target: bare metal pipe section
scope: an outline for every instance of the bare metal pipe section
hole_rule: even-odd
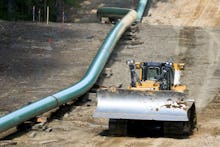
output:
[[[6,131],[7,130],[22,123],[23,122],[43,113],[44,113],[59,106],[80,96],[87,92],[95,83],[98,78],[99,75],[103,69],[109,57],[117,42],[125,31],[132,23],[136,21],[137,17],[137,15],[136,11],[132,10],[130,10],[123,18],[123,19],[116,24],[111,30],[108,34],[98,51],[85,75],[79,82],[72,86],[45,98],[42,99],[31,104],[23,107],[19,109],[0,118],[0,132]]]

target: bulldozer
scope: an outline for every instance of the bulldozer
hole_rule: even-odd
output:
[[[97,93],[97,107],[93,117],[109,118],[109,131],[114,135],[127,135],[132,130],[138,131],[148,129],[158,129],[165,135],[188,135],[192,134],[197,122],[195,103],[194,99],[188,98],[186,93],[187,87],[180,83],[180,79],[181,71],[184,70],[184,63],[173,63],[172,61],[160,62],[136,62],[133,60],[126,61],[129,68],[131,77],[131,81],[128,89],[116,88],[115,87],[100,89]]]

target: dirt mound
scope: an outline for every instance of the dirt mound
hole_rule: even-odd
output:
[[[148,23],[154,25],[156,24],[180,26],[220,26],[220,1],[218,0],[184,0],[153,0],[150,10],[147,17],[145,17],[143,22]]]

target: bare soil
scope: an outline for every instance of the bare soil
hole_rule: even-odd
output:
[[[211,26],[219,26],[220,24],[220,1],[216,0],[198,0],[194,1],[188,0],[152,0],[152,4],[149,12],[147,17],[145,17],[143,22],[151,24],[156,24],[184,26],[204,26],[202,27]]]
[[[47,131],[37,130],[21,131],[7,138],[14,142],[19,146],[129,146],[219,146],[220,138],[220,53],[220,29],[217,23],[212,24],[212,22],[202,25],[202,23],[193,23],[197,27],[192,27],[190,23],[183,23],[186,19],[181,17],[182,22],[180,23],[174,21],[169,25],[155,25],[156,23],[149,19],[149,24],[144,23],[138,25],[139,31],[133,36],[134,40],[129,40],[125,37],[121,39],[112,54],[106,66],[112,70],[111,76],[106,76],[105,70],[96,84],[108,87],[122,85],[123,89],[128,86],[130,79],[129,71],[125,63],[127,59],[134,59],[137,61],[165,61],[170,58],[178,62],[184,62],[186,67],[182,75],[182,83],[187,85],[188,89],[188,96],[194,98],[196,102],[198,117],[198,130],[192,135],[188,137],[181,137],[168,138],[161,136],[151,136],[148,132],[143,136],[110,136],[108,133],[108,120],[93,118],[92,115],[96,107],[96,97],[95,93],[88,93],[72,104],[68,104],[57,111],[48,122],[46,126],[52,129],[52,132]],[[83,75],[86,71],[91,61],[112,25],[95,23],[84,23],[64,24],[54,23],[49,25],[43,24],[21,23],[15,23],[0,21],[0,60],[0,111],[2,115],[14,110],[24,105],[51,94],[77,82]],[[184,3],[181,1],[155,1],[155,7],[149,10],[153,12],[151,18],[156,18],[166,14],[158,13],[160,8],[166,10],[174,3],[179,7]],[[198,4],[197,1],[190,7],[185,9],[190,9]],[[202,22],[203,15],[200,19],[195,19],[195,22]],[[203,13],[204,13],[210,9],[206,8]],[[199,1],[202,3],[207,1]],[[216,9],[216,13],[220,12]],[[169,11],[163,11],[169,13]],[[163,24],[169,24],[165,22]]]

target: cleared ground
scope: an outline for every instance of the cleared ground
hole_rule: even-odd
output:
[[[139,25],[139,32],[135,32],[136,41],[129,41],[124,38],[118,44],[107,64],[106,67],[112,69],[112,74],[109,78],[102,74],[97,84],[105,86],[122,85],[125,89],[129,83],[130,78],[128,69],[125,63],[126,59],[134,59],[137,61],[165,61],[171,57],[176,61],[186,63],[186,67],[182,77],[182,82],[188,86],[188,96],[196,99],[196,105],[198,109],[198,132],[188,138],[166,138],[162,136],[151,136],[147,133],[142,137],[119,137],[109,136],[107,129],[107,119],[96,119],[91,116],[95,110],[96,104],[96,97],[94,93],[90,93],[82,97],[82,100],[63,108],[54,115],[52,120],[46,126],[53,129],[51,132],[36,130],[15,134],[9,138],[20,146],[59,146],[63,145],[68,146],[219,146],[220,138],[220,65],[220,42],[220,27],[177,27],[166,25],[149,25],[145,23]],[[43,24],[19,23],[0,22],[1,37],[0,42],[0,105],[1,113],[4,114],[18,108],[23,105],[53,93],[78,81],[83,75],[87,69],[98,48],[101,44],[111,25],[92,23],[65,24],[63,27],[61,24],[52,24],[48,26]],[[165,5],[168,6],[171,1]],[[175,3],[179,1],[172,1]],[[163,4],[167,3],[157,2]]]
[[[189,0],[152,0],[152,5],[147,17],[143,19],[145,23],[156,24],[184,26],[204,26],[202,27],[211,26],[219,26],[220,24],[220,1],[218,0],[193,0],[195,1]]]

